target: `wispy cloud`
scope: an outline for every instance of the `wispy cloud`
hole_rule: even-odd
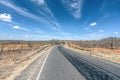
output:
[[[4,0],[0,1],[0,4],[4,5],[16,11],[17,11],[17,13],[26,17],[28,17],[41,22],[42,23],[46,23],[44,24],[51,25],[53,27],[58,27],[59,28],[60,27],[58,23],[56,21],[53,15],[50,10],[49,10],[47,6],[44,7],[44,8],[47,14],[49,11],[49,15],[50,13],[53,19],[49,19],[51,20],[47,19],[47,20],[44,18],[33,14],[29,12],[23,8],[20,7],[15,4],[11,1],[5,0],[6,1],[2,1]],[[40,1],[41,1],[42,6],[44,3],[44,2],[42,4],[42,0],[36,0],[32,0],[33,2],[38,1],[39,1],[39,5],[40,5]],[[54,24],[55,25],[52,24],[53,22]],[[46,14],[45,16],[47,16]],[[51,23],[51,21],[52,21],[52,22]],[[49,28],[50,28],[50,27],[49,26]],[[44,0],[43,0],[43,1],[44,1]]]
[[[11,14],[5,13],[1,13],[0,16],[0,20],[7,22],[12,22],[12,18]]]
[[[56,19],[51,11],[44,0],[30,0],[34,3],[37,4],[38,7],[41,7],[37,10],[39,11],[40,9],[40,13],[38,13],[43,15],[44,16],[39,16],[38,14],[38,16],[33,14],[29,12],[28,11],[28,10],[17,5],[12,1],[6,0],[1,0],[0,3],[1,4],[6,6],[14,10],[19,14],[23,16],[31,18],[42,23],[49,26],[46,27],[49,28],[58,32],[61,34],[64,34],[62,33],[67,34],[69,33],[64,32],[61,28],[61,27],[58,23]],[[24,30],[29,31],[26,29],[22,28],[22,30]]]
[[[29,38],[29,35],[25,34],[27,35],[24,35],[24,38]]]
[[[13,26],[14,29],[20,29],[20,27],[18,26]]]
[[[53,14],[46,3],[45,0],[30,0],[35,3],[39,6],[41,7],[42,5],[42,11],[39,11],[39,13],[43,15],[45,17],[46,17],[50,24],[51,24],[57,28],[60,28],[60,26],[56,20]]]
[[[47,19],[52,26],[55,26],[50,28],[60,33],[61,34],[69,35],[67,34],[69,33],[64,32],[61,28],[61,27],[57,21],[55,17],[49,8],[45,1],[46,0],[30,0],[35,3],[39,6],[43,5],[42,6],[43,8],[41,12],[40,10],[40,14],[43,13],[41,14],[45,17],[47,17]]]
[[[17,26],[13,26],[13,29],[19,30],[30,31],[29,29],[23,27]]]
[[[100,29],[102,30],[99,30],[100,33],[104,32],[104,30]]]
[[[114,32],[114,34],[119,34],[119,32]]]
[[[35,35],[33,36],[37,38],[35,39],[39,39],[50,40],[54,39],[65,40],[71,39],[72,38],[67,36],[66,38],[66,36],[58,37],[60,36],[48,35]]]
[[[43,0],[30,0],[38,4],[38,5],[42,5],[46,2]]]
[[[28,17],[40,22],[45,23],[45,26],[47,23],[48,27],[49,28],[57,32],[62,35],[68,35],[70,34],[66,32],[61,29],[61,27],[57,21],[55,17],[44,0],[30,0],[34,3],[38,5],[37,6],[40,8],[37,10],[42,12],[38,13],[44,15],[42,17],[38,15],[36,15],[32,13],[28,12],[30,11],[25,8],[23,8],[17,5],[12,1],[8,0],[1,0],[0,3],[1,4],[14,10],[19,14],[23,16]],[[7,24],[11,26],[10,27],[12,26],[13,29],[17,30],[30,31],[30,30],[24,27],[21,27],[21,23],[19,27],[18,24],[14,23],[14,22],[13,20],[11,24]],[[42,33],[38,31],[33,31],[40,34],[42,34]],[[53,38],[55,38],[54,35]]]
[[[83,0],[72,0],[74,1],[68,0],[62,0],[62,1],[64,5],[71,15],[72,15],[76,18],[81,18],[81,11],[83,3]]]
[[[37,28],[36,27],[33,31],[37,34],[42,34],[42,35],[47,33],[47,32],[41,29]]]
[[[88,25],[92,26],[96,26],[98,24],[95,22],[93,22]]]
[[[4,0],[0,1],[0,4],[2,4],[16,11],[17,11],[18,14],[29,17],[36,20],[43,22],[47,22],[45,21],[41,18],[33,14],[28,12],[24,9],[18,6],[11,2],[7,0],[2,1]]]

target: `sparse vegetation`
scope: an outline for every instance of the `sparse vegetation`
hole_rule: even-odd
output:
[[[0,79],[5,79],[5,78],[10,76],[12,73],[11,74],[12,69],[13,69],[23,62],[29,60],[29,59],[31,60],[30,58],[36,55],[37,56],[38,57],[37,55],[42,55],[40,54],[34,54],[37,53],[41,52],[38,50],[40,49],[44,50],[46,47],[47,46],[48,46],[64,44],[64,41],[60,40],[56,40],[44,41],[24,41],[10,40],[6,41],[8,40],[5,41],[5,40],[2,41],[1,39],[0,44],[0,66],[1,64],[0,69]],[[36,51],[38,52],[35,52]]]
[[[1,64],[0,69],[0,80],[3,80],[8,77],[12,74],[14,74],[11,72],[17,69],[15,68],[19,66],[18,65],[24,66],[26,64],[24,63],[24,65],[20,65],[23,64],[23,62],[25,62],[29,60],[30,62],[31,58],[34,58],[34,56],[40,55],[42,54],[35,54],[40,52],[39,49],[42,49],[50,44],[49,43],[48,41],[0,41],[0,66]]]
[[[96,40],[82,41],[67,41],[69,47],[73,48],[77,50],[82,53],[85,53],[89,55],[94,56],[107,60],[117,63],[120,63],[120,38],[113,37],[109,37],[111,38],[108,38],[100,40]]]
[[[48,45],[50,43],[47,41],[0,41],[0,52],[1,56],[3,54],[16,53],[17,52],[18,53],[22,53],[20,52],[25,51],[37,49],[45,45]]]
[[[58,40],[42,41],[0,41],[0,71],[0,73],[1,71],[0,76],[1,74],[0,79],[4,79],[6,76],[10,76],[11,73],[8,73],[8,71],[10,72],[12,68],[12,67],[16,66],[20,63],[24,61],[29,59],[31,55],[32,57],[34,53],[34,51],[49,45],[59,45],[63,44],[62,45],[66,44],[67,45],[73,49],[89,55],[97,57],[114,62],[119,63],[120,61],[120,38],[114,38],[110,37],[112,38],[108,38],[100,40],[96,41],[98,40],[84,41],[74,41],[68,40],[70,41],[66,40],[67,41],[62,40]]]
[[[80,46],[80,47],[87,48],[101,48],[114,49],[120,49],[120,38],[113,37],[109,37],[111,38],[108,38],[100,40],[95,40],[81,41],[73,41],[71,42]]]

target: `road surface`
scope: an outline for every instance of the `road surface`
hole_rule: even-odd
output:
[[[44,61],[42,68],[40,70],[38,75],[37,76],[36,80],[120,80],[120,65],[118,64],[113,63],[100,59],[87,55],[84,54],[80,54],[71,50],[69,50],[65,48],[62,46],[57,46],[53,47],[51,51],[49,53]]]
[[[42,70],[39,71],[42,73],[39,74],[37,80],[81,80],[79,79],[83,80],[87,80],[83,77],[83,75],[79,73],[73,65],[62,55],[60,51],[59,51],[57,46],[55,46],[49,53],[46,61],[45,64],[43,62],[44,68],[43,66]]]

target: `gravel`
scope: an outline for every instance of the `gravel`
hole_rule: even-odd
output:
[[[39,57],[34,61],[25,69],[19,74],[21,75],[19,75],[14,79],[17,80],[35,80],[37,76],[37,74],[38,74],[44,60],[47,54],[47,51],[46,53]]]

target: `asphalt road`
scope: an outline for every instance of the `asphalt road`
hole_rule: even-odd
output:
[[[48,56],[47,56],[42,68],[39,73],[36,80],[120,80],[120,65],[118,64],[113,63],[97,58],[87,55],[83,54],[80,54],[71,50],[69,50],[61,46],[56,46],[49,52]]]
[[[60,51],[59,51],[57,46],[55,46],[49,53],[47,59],[45,63],[45,66],[43,63],[44,66],[43,66],[42,70],[39,71],[43,71],[39,74],[38,73],[38,78],[40,78],[36,80],[86,80],[83,76],[83,75],[79,73],[73,65],[62,55]]]

